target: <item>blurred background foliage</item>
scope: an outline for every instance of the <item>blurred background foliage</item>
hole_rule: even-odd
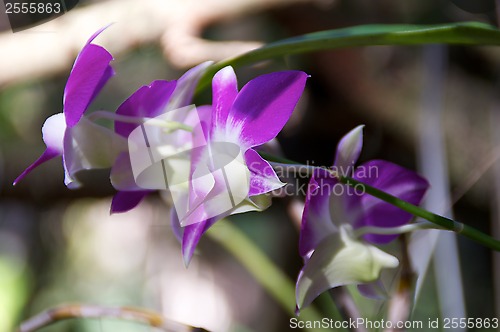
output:
[[[0,93],[0,331],[11,331],[22,320],[50,307],[67,302],[140,306],[154,309],[173,319],[219,331],[285,331],[288,327],[288,317],[232,257],[206,238],[201,241],[198,253],[188,270],[183,267],[179,245],[169,229],[168,208],[158,196],[152,196],[133,211],[123,215],[109,216],[110,199],[114,192],[106,170],[81,174],[84,188],[71,192],[64,185],[60,158],[38,168],[16,187],[10,186],[15,177],[44,150],[40,129],[46,117],[61,111],[63,90],[69,71],[64,74],[6,87]],[[417,123],[422,91],[422,48],[385,46],[337,50],[277,59],[258,66],[238,70],[239,82],[243,84],[260,73],[291,68],[304,70],[311,75],[301,103],[279,138],[285,155],[290,159],[330,166],[338,138],[360,123],[366,124],[365,144],[361,160],[383,158],[411,168],[416,168],[415,151],[419,133]],[[310,3],[270,10],[213,25],[204,31],[204,37],[213,40],[261,40],[267,42],[314,31],[372,23],[438,23],[470,20],[496,24],[494,1],[464,0],[447,1],[339,0]],[[452,194],[485,162],[495,146],[490,133],[496,130],[491,113],[497,102],[499,52],[497,48],[452,46],[448,50],[448,62],[444,89],[443,132],[447,145]],[[276,200],[270,211],[235,216],[231,219],[248,233],[294,281],[301,266],[297,249],[298,229],[286,212],[289,200]],[[113,110],[138,87],[157,79],[176,79],[183,72],[172,67],[155,45],[148,45],[131,51],[112,62],[117,73],[89,109]],[[459,248],[469,317],[494,317],[499,311],[494,304],[492,256],[490,250],[459,237]],[[485,171],[474,185],[453,206],[456,218],[491,234],[493,183],[490,171]],[[110,320],[71,320],[43,329],[49,331],[152,331],[150,327]],[[430,272],[412,318],[425,320],[439,316],[433,278]],[[374,318],[385,304],[381,301],[367,300]],[[198,103],[210,103],[208,91],[198,96]],[[80,1],[80,6],[91,5],[91,1]]]

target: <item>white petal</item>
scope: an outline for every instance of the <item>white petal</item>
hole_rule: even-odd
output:
[[[63,147],[64,135],[66,130],[66,126],[65,117],[63,113],[59,113],[54,115],[53,115],[46,120],[42,128],[43,140],[47,147],[53,149],[61,154],[63,153]]]
[[[353,284],[367,283],[378,279],[382,268],[393,268],[398,266],[399,262],[397,258],[382,251],[374,246],[365,244],[354,239],[350,234],[348,226],[343,226],[339,232],[323,240],[306,263],[299,276],[296,288],[296,297],[297,305],[299,309],[309,305],[316,297],[326,290],[339,286]]]
[[[64,150],[65,184],[70,188],[75,188],[80,185],[74,177],[78,171],[83,170],[105,168],[111,167],[120,153],[126,151],[127,145],[126,139],[116,134],[112,131],[96,124],[84,118],[82,118],[76,126],[67,129],[64,138]]]
[[[334,169],[342,175],[348,176],[353,172],[354,166],[358,159],[362,149],[363,139],[363,129],[364,125],[360,125],[352,130],[341,139],[338,145],[335,158]]]

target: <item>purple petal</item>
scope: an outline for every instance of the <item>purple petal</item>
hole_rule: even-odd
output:
[[[339,182],[335,178],[331,177],[328,172],[318,169],[314,173],[309,182],[302,219],[299,242],[299,254],[304,258],[321,243],[324,239],[337,231],[337,228],[333,222],[330,212],[330,187]]]
[[[114,188],[120,191],[141,191],[145,188],[140,188],[137,184],[135,180],[130,160],[130,155],[126,152],[122,152],[116,159],[111,169],[110,176],[110,181]]]
[[[26,176],[34,169],[40,165],[56,157],[62,155],[57,151],[55,151],[50,149],[46,149],[40,157],[32,164],[28,167],[14,180],[13,185],[16,185]]]
[[[203,221],[185,226],[184,229],[182,243],[182,250],[185,264],[188,265],[191,259],[195,249],[202,235],[213,225],[218,221],[230,215],[240,213],[251,211],[262,211],[270,206],[271,200],[268,195],[264,195],[260,196],[255,196],[241,203],[236,207],[221,214]],[[180,231],[174,228],[175,233]],[[173,226],[177,228],[177,225]]]
[[[112,200],[111,207],[111,211],[110,209],[111,214],[128,212],[137,206],[151,191],[118,191],[114,196]]]
[[[63,146],[64,136],[66,129],[66,125],[63,113],[58,113],[48,118],[42,127],[42,134],[43,140],[47,148],[41,156],[31,165],[23,171],[21,175],[18,176],[13,183],[15,185],[19,182],[35,168],[47,161],[63,154]]]
[[[227,118],[238,92],[237,78],[232,67],[229,66],[222,69],[216,73],[213,79],[212,84],[213,95],[212,99],[213,115],[213,125],[221,128],[225,127]]]
[[[105,71],[98,84],[94,91],[94,93],[91,98],[90,101],[90,102],[94,100],[110,78],[115,75],[115,73],[114,69],[110,66],[108,66]]]
[[[286,184],[280,181],[277,175],[271,165],[265,160],[253,149],[250,149],[245,152],[245,161],[250,171],[250,190],[247,196],[253,196],[266,193],[281,188]]]
[[[180,221],[177,214],[175,209],[173,207],[170,211],[170,218],[172,231],[177,240],[182,244],[184,229],[180,224]]]
[[[239,141],[247,148],[260,145],[276,137],[290,117],[304,89],[307,76],[304,72],[298,71],[283,71],[260,76],[247,83],[242,89],[236,98],[228,116],[226,129],[218,128],[225,131],[228,136],[233,133],[239,134]]]
[[[186,226],[184,229],[182,244],[182,252],[185,266],[188,266],[193,255],[196,247],[201,237],[213,224],[221,218],[211,218],[198,223],[197,223]]]
[[[351,175],[355,165],[360,155],[363,143],[363,125],[360,125],[352,130],[341,139],[338,145],[334,164],[334,168],[339,174],[343,176],[347,176]]]
[[[199,80],[206,70],[213,62],[211,61],[207,61],[196,66],[190,69],[186,72],[178,79],[176,88],[174,92],[168,105],[169,109],[174,109],[186,106],[192,103],[191,102],[194,92]]]
[[[125,101],[120,105],[116,112],[117,114],[122,115],[138,117],[146,117],[153,118],[160,115],[166,111],[166,107],[176,86],[176,81],[166,81],[158,80],[152,82],[150,85],[142,87],[135,92]],[[125,123],[117,121],[115,124],[115,132],[127,138],[133,130],[138,127],[138,124]]]
[[[87,45],[91,43],[92,43],[93,40],[105,30],[110,27],[113,23],[111,23],[103,27],[94,33],[88,40],[86,44]]]
[[[74,64],[66,85],[63,98],[64,110],[68,127],[72,127],[76,125],[91,102],[107,81],[114,73],[109,64],[113,58],[111,54],[101,46],[91,44],[87,44],[82,50],[78,56]]]
[[[353,177],[357,180],[379,189],[410,203],[416,205],[420,203],[429,185],[427,181],[416,173],[392,163],[380,160],[373,160],[362,165],[356,169]],[[403,225],[409,222],[413,218],[411,214],[368,194],[361,195],[352,195],[347,198],[348,210],[354,213],[353,225],[357,228],[365,226],[388,227],[395,227]],[[394,239],[399,235],[383,235],[367,234],[364,239],[375,244],[386,244]]]
[[[362,284],[361,284],[357,286],[359,293],[365,297],[376,300],[384,300],[388,298],[388,293],[380,279],[370,283]]]

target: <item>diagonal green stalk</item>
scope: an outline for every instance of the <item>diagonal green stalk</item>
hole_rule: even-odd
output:
[[[428,211],[398,198],[385,192],[349,177],[344,176],[340,176],[339,179],[342,183],[352,186],[359,186],[363,188],[365,192],[384,201],[412,214],[413,215],[427,220],[447,230],[452,231],[467,237],[487,247],[496,251],[500,251],[500,241],[472,227],[454,220],[439,215]],[[304,165],[284,158],[278,157],[259,151],[259,154],[265,159],[271,162],[279,162],[277,163],[299,166],[301,169],[308,168],[311,172],[315,169],[322,168],[316,166]]]
[[[227,66],[239,67],[270,59],[290,55],[339,48],[381,45],[409,45],[442,44],[483,45],[500,45],[500,31],[494,27],[483,23],[475,22],[462,22],[433,25],[388,25],[382,24],[358,26],[317,32],[294,37],[271,43],[250,52],[216,63],[209,67],[200,80],[197,90],[199,92],[209,85],[212,77],[219,70]]]
[[[214,225],[207,233],[210,238],[218,243],[234,256],[252,275],[259,283],[281,306],[291,317],[295,317],[295,286],[288,276],[275,265],[260,248],[253,243],[246,235],[230,222],[223,220]],[[302,310],[298,319],[304,321],[321,321],[323,317],[316,309],[311,306]],[[335,315],[339,311],[334,311],[335,317],[331,317],[335,320],[342,319]],[[316,331],[317,329],[310,328],[305,330],[312,331]]]
[[[500,242],[492,237],[474,228],[446,217],[435,214],[417,206],[407,202],[378,189],[365,184],[352,178],[343,176],[339,180],[343,183],[353,186],[357,185],[362,186],[367,193],[414,215],[425,219],[448,230],[458,233],[484,245],[496,251],[500,251]]]

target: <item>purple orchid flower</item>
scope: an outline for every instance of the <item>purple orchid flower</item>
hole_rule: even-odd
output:
[[[115,121],[115,132],[126,139],[140,124],[141,119],[154,118],[166,113],[174,114],[171,120],[188,125],[192,125],[192,112],[170,112],[190,104],[196,86],[201,76],[212,62],[208,61],[189,70],[177,81],[156,80],[147,86],[143,86],[135,92],[124,102],[118,107],[116,115],[137,118],[138,123],[131,123]],[[154,191],[138,186],[133,174],[129,152],[121,152],[111,170],[111,182],[118,191],[113,198],[111,206],[111,213],[123,213],[135,208],[148,194]],[[188,145],[192,138],[190,133],[178,130],[174,138],[165,143],[175,146]]]
[[[299,252],[306,262],[299,274],[296,287],[297,310],[309,305],[319,294],[331,288],[351,284],[364,285],[359,289],[367,295],[376,291],[372,286],[376,285],[382,268],[392,268],[397,266],[399,262],[396,258],[384,252],[373,245],[387,244],[399,235],[388,235],[366,234],[362,236],[362,240],[357,238],[355,231],[367,226],[384,228],[400,226],[410,222],[412,215],[377,198],[341,183],[335,174],[342,176],[348,176],[416,205],[420,203],[429,185],[427,181],[415,173],[387,161],[375,160],[363,164],[356,168],[354,166],[361,152],[363,126],[358,126],[346,135],[340,142],[337,149],[335,162],[332,170],[316,169],[310,180],[303,216],[300,235]]]
[[[182,250],[185,264],[188,264],[203,233],[217,221],[228,215],[250,211],[261,211],[270,205],[270,197],[266,194],[285,185],[279,179],[269,163],[261,157],[253,148],[263,144],[276,137],[290,117],[304,89],[307,75],[300,71],[287,71],[272,73],[260,76],[250,81],[238,92],[236,75],[231,67],[225,67],[214,76],[212,84],[213,92],[213,99],[210,124],[206,126],[204,139],[206,144],[204,149],[195,149],[191,157],[191,169],[189,193],[187,195],[187,211],[177,211],[172,214],[173,227],[181,234],[180,225],[184,226],[182,237]]]
[[[133,94],[123,103],[118,108],[116,114],[121,115],[143,117],[155,117],[160,114],[165,108],[176,85],[176,81],[154,81],[150,85],[142,87]],[[128,152],[122,152],[118,157],[111,171],[111,181],[115,188],[121,189],[114,195],[111,206],[111,213],[117,213],[126,212],[137,206],[151,191],[137,186],[133,178],[130,161],[130,157]],[[140,124],[125,123],[117,121],[115,124],[115,132],[126,139],[130,134]]]
[[[46,145],[46,149],[40,157],[17,177],[13,184],[15,185],[34,169],[45,162],[58,156],[62,156],[65,173],[65,184],[70,188],[75,188],[80,185],[74,178],[75,173],[83,169],[109,167],[113,154],[109,151],[114,149],[119,142],[114,139],[106,129],[98,126],[82,118],[85,111],[109,79],[114,75],[114,71],[110,64],[113,57],[107,50],[98,45],[91,43],[106,27],[94,33],[77,56],[64,90],[63,103],[63,112],[53,115],[46,120],[42,128],[43,140]],[[95,142],[100,143],[93,147]]]

